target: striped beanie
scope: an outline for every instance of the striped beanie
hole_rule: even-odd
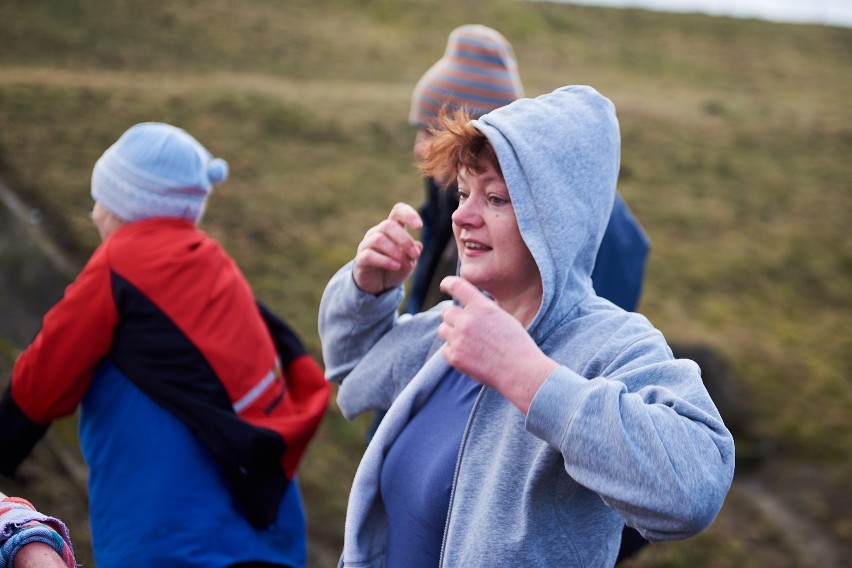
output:
[[[138,124],[130,128],[109,148],[95,164],[91,184],[91,193],[93,198],[111,212],[125,221],[130,222],[156,217],[182,218],[197,223],[203,214],[213,184],[224,181],[229,173],[227,163],[220,158],[215,158],[194,138],[184,130],[168,124],[149,122]]]
[[[421,127],[429,127],[436,121],[440,107],[446,103],[451,108],[465,107],[476,118],[490,111],[510,103],[524,95],[512,47],[505,37],[495,30],[482,25],[471,24],[458,27],[450,34],[444,56],[438,61],[421,77],[413,91],[409,119],[410,124]]]

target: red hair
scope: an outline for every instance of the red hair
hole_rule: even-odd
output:
[[[485,170],[480,161],[484,159],[493,165],[496,171],[503,176],[495,151],[485,135],[471,124],[471,113],[463,108],[450,113],[445,105],[440,110],[436,127],[429,130],[433,137],[420,168],[424,175],[438,179],[446,179],[446,185],[450,185],[456,178],[460,169],[467,169],[479,173]]]

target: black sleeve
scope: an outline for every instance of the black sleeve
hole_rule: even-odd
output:
[[[11,396],[11,386],[4,393],[0,402],[0,473],[9,477],[13,476],[18,466],[30,453],[35,445],[45,433],[49,424],[38,424],[31,421],[20,409]]]
[[[269,330],[283,366],[285,368],[295,359],[306,353],[306,350],[301,340],[296,333],[283,319],[259,302],[257,302],[259,311]]]

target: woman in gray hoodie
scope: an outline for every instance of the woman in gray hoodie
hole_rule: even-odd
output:
[[[619,128],[612,103],[590,87],[573,86],[533,99],[522,99],[471,121],[446,116],[424,165],[426,175],[457,177],[461,203],[452,220],[460,258],[459,276],[446,278],[441,287],[455,299],[420,315],[398,316],[405,281],[419,256],[420,246],[406,231],[419,229],[420,218],[412,207],[397,203],[388,218],[366,232],[355,258],[331,279],[320,305],[319,326],[328,379],[340,383],[337,402],[347,419],[369,410],[389,409],[361,461],[349,497],[341,566],[376,567],[613,566],[623,524],[629,524],[651,541],[686,538],[706,528],[718,514],[733,478],[734,444],[692,361],[674,359],[662,334],[642,315],[626,312],[594,294],[589,275],[613,205],[620,157]]]

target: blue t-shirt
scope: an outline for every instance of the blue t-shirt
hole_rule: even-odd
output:
[[[415,414],[388,451],[382,470],[380,488],[388,519],[388,542],[386,565],[390,568],[433,568],[438,565],[455,469],[461,441],[469,415],[481,385],[452,368],[419,411]]]

